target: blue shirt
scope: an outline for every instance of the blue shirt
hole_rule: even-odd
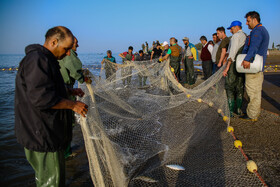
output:
[[[116,63],[115,56],[114,58],[112,55],[110,59],[108,56],[105,56],[104,59],[106,59],[114,63]]]
[[[252,63],[256,54],[263,56],[263,67],[265,64],[267,56],[267,52],[269,43],[269,36],[268,32],[265,27],[264,28],[261,24],[257,24],[259,25],[255,26],[248,37],[247,37],[244,48],[242,52],[243,54],[247,54],[244,60]]]

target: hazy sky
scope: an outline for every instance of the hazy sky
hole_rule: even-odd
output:
[[[218,26],[228,27],[233,20],[241,20],[245,33],[249,33],[244,16],[248,11],[255,10],[260,13],[263,25],[268,29],[270,36],[270,48],[273,42],[280,45],[280,0],[236,0],[232,1],[198,0],[143,0],[139,1],[105,0],[31,0],[0,0],[0,54],[11,54],[9,53],[23,54],[26,45],[34,43],[38,43],[43,44],[46,31],[51,27],[61,25],[70,28],[79,41],[80,47],[77,52],[81,53],[104,52],[109,48],[114,52],[119,52],[126,51],[129,45],[134,46],[135,50],[139,50],[143,42],[148,41],[150,45],[153,40],[158,40],[162,42],[174,36],[180,40],[185,36],[189,37],[192,43],[197,44],[201,35],[205,35],[209,39],[215,31]],[[232,34],[227,30],[227,36]]]

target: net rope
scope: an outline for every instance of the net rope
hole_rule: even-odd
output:
[[[116,64],[106,60],[99,76],[90,73],[93,83],[79,85],[85,92],[85,96],[80,100],[89,106],[89,111],[86,118],[81,118],[81,126],[84,138],[89,164],[91,177],[94,185],[99,187],[115,186],[119,187],[126,186],[249,186],[261,186],[261,182],[246,169],[246,163],[238,150],[234,148],[232,137],[226,132],[230,121],[226,95],[222,73],[224,69],[222,68],[208,79],[190,90],[179,84],[171,70],[168,60],[160,63],[156,60],[150,61],[127,61],[122,64]]]

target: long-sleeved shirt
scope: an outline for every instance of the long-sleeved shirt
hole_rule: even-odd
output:
[[[219,46],[221,42],[221,39],[219,42],[215,43],[214,47],[213,48],[212,55],[211,53],[212,61],[214,64],[216,61],[216,56]]]
[[[231,59],[231,61],[235,61],[236,56],[241,47],[244,46],[246,39],[246,34],[241,30],[240,30],[234,34],[233,35],[230,41],[228,50],[229,56],[228,55],[228,60]]]
[[[185,47],[185,55],[188,57],[192,56],[192,58],[193,56],[195,61],[196,61],[198,56],[198,52],[194,44],[190,43],[186,46]]]
[[[264,66],[266,61],[267,53],[269,42],[269,34],[265,27],[260,24],[259,24],[253,28],[249,36],[247,37],[244,48],[242,52],[243,54],[247,54],[244,60],[252,63],[256,54],[263,56],[263,66]]]
[[[71,49],[71,53],[70,56],[66,56],[61,60],[59,60],[60,70],[65,83],[68,85],[74,86],[75,80],[80,81],[78,82],[82,83],[84,82],[84,78],[82,70],[82,63],[78,57],[76,52]]]

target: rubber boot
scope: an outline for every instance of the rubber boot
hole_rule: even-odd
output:
[[[234,108],[235,104],[235,100],[233,99],[228,99],[229,108],[230,112],[230,117],[233,117]]]
[[[241,111],[242,105],[242,100],[243,102],[242,98],[238,98],[237,96],[236,101],[236,114],[238,115],[242,115],[242,109]]]

